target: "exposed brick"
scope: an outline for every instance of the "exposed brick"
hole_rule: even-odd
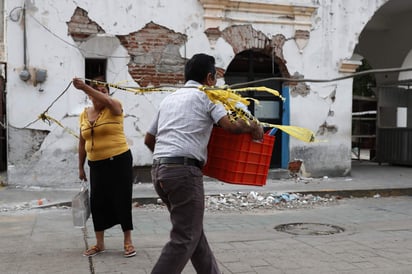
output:
[[[92,35],[100,33],[106,33],[98,24],[91,20],[88,16],[88,12],[78,7],[77,7],[69,22],[67,22],[68,28],[68,34],[72,36],[75,41],[83,41],[88,39]]]
[[[121,43],[127,50],[131,58],[128,66],[130,75],[140,86],[145,87],[149,85],[174,84],[178,84],[184,81],[183,71],[184,67],[185,59],[180,56],[179,49],[187,39],[186,35],[175,32],[167,28],[151,22],[149,22],[145,27],[138,31],[125,35],[119,35],[117,36]],[[75,41],[85,41],[91,36],[96,34],[105,32],[99,25],[88,17],[88,12],[78,7],[77,7],[72,16],[70,21],[67,22],[69,35],[71,35]]]
[[[149,22],[145,27],[138,31],[125,35],[117,35],[121,43],[132,57],[130,63],[128,64],[129,72],[132,77],[140,86],[145,87],[149,85],[155,86],[163,84],[176,84],[183,83],[184,79],[183,71],[185,59],[180,56],[179,49],[186,40],[186,35],[175,32],[165,27]]]
[[[286,62],[283,57],[283,47],[285,39],[284,35],[277,35],[273,36],[273,40],[269,38],[261,32],[256,30],[250,25],[235,25],[227,28],[221,32],[221,36],[231,45],[235,53],[236,54],[246,50],[255,49],[259,50],[264,53],[270,56],[274,53],[274,60],[279,67],[283,77],[288,77],[290,76],[286,66]]]

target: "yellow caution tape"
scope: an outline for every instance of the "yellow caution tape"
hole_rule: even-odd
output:
[[[200,89],[206,93],[211,101],[215,103],[222,103],[230,114],[229,116],[231,120],[242,119],[248,123],[250,120],[254,120],[264,127],[278,128],[284,132],[295,138],[305,142],[315,142],[315,137],[314,133],[310,130],[305,128],[295,126],[285,125],[279,125],[261,122],[256,118],[238,107],[236,103],[241,103],[246,106],[250,104],[248,100],[255,100],[255,102],[259,102],[255,99],[251,98],[244,98],[238,94],[239,92],[252,91],[261,91],[270,93],[280,98],[284,101],[285,100],[278,91],[265,87],[254,87],[235,89],[215,88],[211,87],[201,86]]]
[[[43,113],[39,115],[39,118],[43,120],[44,122],[47,121],[50,126],[50,121],[52,121],[54,122],[61,127],[70,134],[77,138],[79,138],[79,136],[72,130],[71,129],[64,126],[57,120],[54,118],[44,113]]]
[[[268,127],[277,128],[295,138],[305,142],[315,142],[315,137],[314,133],[310,130],[306,128],[294,126],[282,125],[271,124],[267,123],[261,123],[263,122],[259,123],[264,127]]]
[[[229,113],[229,117],[234,120],[239,119],[243,119],[248,125],[251,121],[255,121],[264,127],[270,127],[279,129],[293,137],[306,142],[315,142],[315,135],[311,130],[301,127],[286,125],[279,125],[261,122],[256,118],[238,107],[238,103],[248,106],[252,100],[258,105],[259,101],[253,98],[245,98],[240,95],[239,92],[258,91],[267,92],[282,99],[284,101],[285,100],[278,91],[264,86],[258,87],[251,87],[232,89],[227,86],[219,87],[200,86],[199,89],[207,94],[208,98],[215,103],[221,103]],[[98,85],[104,85],[125,91],[132,92],[135,94],[148,92],[171,91],[175,91],[175,88],[157,87],[142,88],[136,87],[137,88],[124,87],[119,84],[115,84],[91,79],[83,79],[85,80]],[[39,117],[44,121],[46,120],[54,122],[63,128],[69,133],[79,139],[78,135],[68,128],[63,126],[59,121],[43,113]]]

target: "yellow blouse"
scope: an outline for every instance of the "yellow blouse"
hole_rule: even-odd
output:
[[[87,159],[93,161],[106,159],[124,153],[129,149],[123,127],[124,115],[113,115],[109,109],[104,108],[93,123],[93,124],[89,121],[86,107],[80,116],[80,126],[81,134],[85,141],[85,148],[87,155]]]

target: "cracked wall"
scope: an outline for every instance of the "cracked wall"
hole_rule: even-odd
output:
[[[184,74],[183,74],[185,59],[180,56],[179,49],[186,41],[186,36],[154,23],[150,22],[141,30],[125,35],[118,35],[120,42],[127,50],[131,58],[128,66],[129,72],[133,79],[141,86],[145,87],[150,84],[156,86],[163,84],[174,84],[183,83],[184,79]]]
[[[126,35],[118,35],[116,36],[127,51],[130,57],[130,61],[128,65],[128,71],[131,76],[139,86],[146,87],[149,85],[156,86],[163,84],[181,84],[184,80],[183,68],[184,68],[185,59],[180,56],[179,50],[187,40],[186,35],[178,33],[150,21],[141,29]],[[76,8],[73,15],[68,23],[68,32],[76,42],[81,42],[85,41],[91,37],[106,32],[99,25],[88,17],[88,12],[80,8]]]
[[[347,146],[342,145],[338,145],[337,148],[333,148],[334,153],[332,155],[330,152],[331,147],[325,146],[306,146],[308,147],[300,146],[296,146],[290,151],[291,159],[306,159],[303,161],[302,176],[305,177],[322,177],[326,176],[333,177],[342,177],[350,175],[350,158],[347,157],[351,152]],[[324,163],[328,163],[327,165]]]
[[[291,18],[289,23],[283,23],[290,18],[268,16],[264,8],[259,10],[267,20],[256,20],[256,11],[239,13],[236,8],[212,23],[201,1],[188,1],[177,7],[173,1],[162,0],[156,1],[145,0],[139,1],[82,0],[70,1],[27,1],[28,45],[26,49],[30,67],[46,68],[49,76],[45,82],[36,87],[19,79],[18,74],[23,65],[22,24],[18,17],[18,2],[10,0],[5,0],[5,13],[11,16],[6,26],[8,59],[7,64],[7,88],[8,120],[10,131],[11,159],[21,161],[26,157],[41,159],[35,163],[37,168],[31,170],[36,182],[62,183],[76,176],[77,170],[75,155],[76,140],[59,130],[58,126],[37,121],[29,126],[27,130],[48,132],[44,140],[37,136],[22,148],[17,144],[19,132],[27,131],[25,126],[32,122],[56,96],[67,87],[72,77],[84,75],[84,58],[107,58],[107,77],[113,83],[130,83],[131,87],[183,83],[183,66],[185,59],[200,51],[216,56],[217,66],[226,69],[236,54],[246,50],[259,50],[274,58],[285,78],[296,72],[313,79],[335,78],[343,75],[338,66],[342,60],[350,58],[362,27],[373,14],[381,0],[369,4],[373,7],[365,9],[362,1],[350,0],[339,0],[331,2],[301,1],[312,8],[305,18],[308,28],[303,29],[297,24],[302,22]],[[351,133],[351,80],[344,80],[335,85],[316,83],[289,84],[290,124],[309,128],[327,141],[314,144],[307,144],[291,138],[289,145],[290,159],[305,157],[305,165],[308,172],[322,169],[341,174],[349,166]],[[168,92],[139,95],[114,90],[116,97],[123,102],[126,116],[125,127],[133,152],[133,162],[135,166],[146,166],[151,164],[151,153],[142,145],[145,131],[148,127],[158,105]],[[77,117],[85,105],[85,96],[70,86],[67,92],[48,113],[76,132]],[[351,9],[340,9],[343,4]],[[221,77],[218,84],[224,84]],[[297,10],[290,9],[292,15]]]
[[[281,34],[277,34],[272,36],[272,38],[267,37],[264,33],[255,29],[250,25],[236,25],[225,28],[222,32],[214,33],[212,34],[221,36],[232,48],[235,54],[239,53],[246,50],[258,50],[268,55],[273,57],[281,72],[282,76],[286,78],[290,76],[289,72],[286,66],[286,61],[283,55],[283,47],[285,43],[285,36]],[[210,33],[206,29],[206,34]],[[209,39],[213,39],[210,36]]]
[[[74,12],[69,22],[67,22],[68,34],[71,35],[76,42],[81,42],[86,40],[92,36],[101,33],[105,33],[105,31],[95,22],[88,17],[88,12],[81,8],[77,7]]]

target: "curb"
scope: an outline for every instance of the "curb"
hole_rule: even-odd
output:
[[[322,197],[333,196],[344,198],[354,198],[352,197],[360,198],[373,197],[378,194],[380,197],[403,196],[412,196],[412,188],[384,188],[382,189],[367,189],[345,190],[329,190],[327,189],[323,190],[307,191],[288,191],[294,193],[299,193],[305,195],[311,195],[318,196]],[[137,203],[141,205],[146,204],[158,204],[159,197],[135,197],[131,199],[133,203]],[[48,208],[56,206],[64,206],[71,207],[71,201],[64,201],[66,202],[61,202],[39,206],[34,208]],[[217,196],[220,194],[204,194],[210,196]]]
[[[357,198],[366,197],[373,197],[376,195],[380,195],[381,197],[402,196],[412,196],[412,188],[384,188],[380,189],[368,189],[346,190],[330,190],[308,191],[302,191],[298,193],[305,194],[310,194],[323,197],[328,195],[329,196],[338,196],[346,198],[357,197]]]

